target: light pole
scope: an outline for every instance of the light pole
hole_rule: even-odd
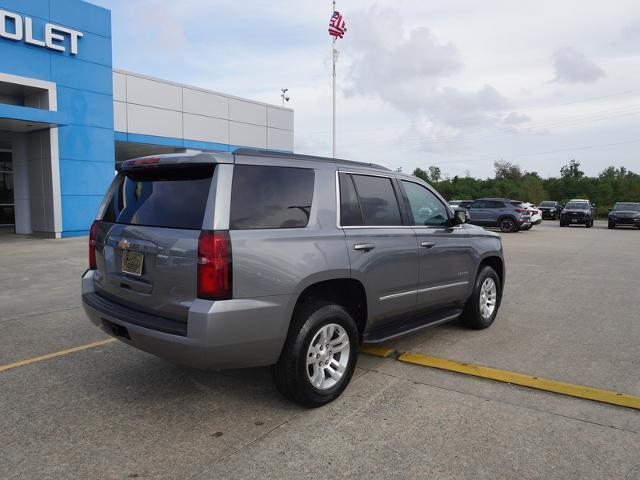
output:
[[[287,103],[290,99],[290,97],[286,95],[286,94],[288,90],[287,88],[281,88],[282,107],[284,108],[285,104],[285,100]]]

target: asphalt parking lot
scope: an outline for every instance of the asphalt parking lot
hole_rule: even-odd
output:
[[[576,479],[640,479],[640,411],[399,362],[395,359],[362,355],[355,379],[340,399],[324,408],[307,410],[287,402],[276,393],[267,368],[209,373],[176,366],[115,341],[0,372],[0,479],[134,478],[175,479],[340,477],[447,479],[551,478]],[[602,221],[590,230],[582,227],[560,228],[556,222],[546,222],[530,231],[503,236],[507,269],[507,284],[502,307],[495,324],[488,331],[468,331],[455,323],[426,330],[389,343],[390,348],[452,359],[640,396],[640,318],[637,305],[640,280],[640,230],[608,230]],[[0,366],[109,338],[88,323],[80,306],[79,280],[86,264],[86,239],[42,240],[3,236],[0,245]]]

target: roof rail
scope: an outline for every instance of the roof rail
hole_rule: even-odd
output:
[[[380,170],[391,171],[388,168],[377,164],[340,159],[290,153],[291,152],[282,152],[248,148],[238,148],[231,153],[235,155],[246,156],[273,157],[280,157],[298,160],[306,160],[310,161],[331,163],[352,166],[360,166]]]

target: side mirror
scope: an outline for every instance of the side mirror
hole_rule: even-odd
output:
[[[469,216],[468,212],[464,209],[457,209],[454,211],[454,215],[451,220],[453,225],[451,226],[456,226],[465,223],[469,220]]]

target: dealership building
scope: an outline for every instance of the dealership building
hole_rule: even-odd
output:
[[[58,237],[87,234],[102,197],[114,175],[116,162],[144,155],[190,151],[232,151],[239,147],[284,151],[293,151],[293,110],[112,68],[111,14],[108,10],[80,0],[0,0],[0,231]]]

